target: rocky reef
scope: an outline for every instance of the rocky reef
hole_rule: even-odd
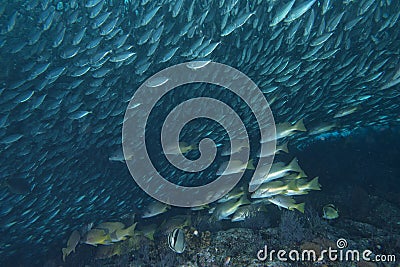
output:
[[[399,223],[395,220],[399,217],[386,218],[386,224],[379,225],[380,217],[376,221],[362,222],[345,218],[329,221],[322,219],[318,212],[308,208],[305,214],[291,211],[281,211],[277,210],[275,216],[276,220],[269,222],[265,214],[253,222],[259,228],[245,227],[246,223],[211,222],[199,216],[194,217],[191,224],[182,227],[185,233],[186,247],[184,252],[180,254],[174,253],[168,246],[166,232],[157,231],[153,240],[139,233],[135,236],[110,246],[91,246],[80,244],[75,253],[72,253],[65,263],[61,263],[60,259],[50,259],[46,266],[86,266],[112,267],[122,266],[143,267],[180,266],[184,267],[249,266],[349,266],[399,266],[400,252],[400,240]],[[368,255],[371,259],[377,255],[386,256],[387,262],[375,262],[363,260],[362,253],[367,250],[372,252]],[[323,259],[319,258],[324,250],[338,250],[337,256],[343,255],[342,260],[329,258],[327,253]],[[302,251],[315,251],[315,258],[301,258]],[[346,255],[352,256],[355,249],[360,252],[359,259],[345,259]],[[278,250],[286,250],[285,260],[278,257]],[[386,227],[387,223],[393,223],[392,227]],[[298,251],[299,255],[295,253],[289,254],[290,251]],[[392,214],[400,211],[392,209]],[[273,213],[268,216],[275,218]],[[266,257],[260,260],[260,256]],[[398,261],[388,262],[395,259]],[[270,252],[274,251],[271,257]]]

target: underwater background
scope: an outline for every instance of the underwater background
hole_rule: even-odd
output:
[[[179,0],[135,1],[109,0],[55,1],[49,0],[11,1],[1,0],[0,5],[0,148],[1,154],[0,221],[0,266],[360,266],[398,266],[400,246],[400,138],[400,2],[396,0],[223,0],[195,1]],[[187,84],[167,93],[150,113],[146,129],[146,145],[152,162],[162,176],[174,183],[189,186],[203,185],[219,178],[221,168],[230,158],[228,134],[222,125],[204,118],[193,120],[184,127],[179,137],[181,143],[178,150],[191,160],[199,157],[198,143],[205,138],[211,138],[217,146],[217,157],[207,170],[189,174],[170,165],[161,146],[161,127],[168,114],[180,103],[195,97],[210,97],[222,101],[234,110],[243,122],[249,135],[249,146],[240,147],[250,152],[250,160],[234,166],[233,172],[245,173],[237,186],[220,201],[196,209],[174,207],[156,202],[135,184],[124,160],[141,160],[142,154],[125,159],[122,149],[122,130],[125,112],[134,93],[151,76],[164,68],[194,60],[223,63],[237,69],[252,79],[266,97],[276,123],[277,147],[273,165],[260,190],[254,193],[248,191],[249,182],[260,158],[261,139],[259,126],[251,108],[241,98],[222,87],[205,84]],[[256,257],[266,244],[270,249],[316,249],[337,248],[336,240],[345,238],[348,249],[371,250],[374,255],[388,255],[386,262],[351,261],[285,262],[274,259],[262,261]],[[149,87],[160,87],[165,80]]]

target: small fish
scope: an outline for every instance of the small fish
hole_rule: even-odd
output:
[[[315,177],[310,181],[308,181],[304,179],[299,179],[295,180],[296,182],[296,187],[297,187],[299,191],[304,191],[317,190],[321,190],[321,186],[319,183],[319,177]]]
[[[272,20],[272,21],[269,26],[275,26],[284,19],[288,14],[293,6],[295,2],[295,0],[291,0],[285,4],[281,5],[279,10],[277,10],[275,15]]]
[[[307,180],[302,177],[298,177],[301,175],[290,175],[283,178],[284,182],[291,182],[289,181],[295,182],[296,186],[297,187],[293,189],[295,190],[285,190],[284,195],[288,196],[292,196],[308,194],[309,191],[316,190],[321,190],[321,186],[318,181],[319,177],[316,177],[310,181]]]
[[[0,141],[1,144],[7,144],[7,145],[15,142],[21,139],[24,136],[21,134],[13,134],[11,135],[10,135],[4,138]]]
[[[331,220],[335,219],[339,217],[339,213],[337,208],[332,204],[328,204],[323,207],[323,218],[330,220]]]
[[[125,162],[125,160],[132,160],[133,156],[134,155],[128,156],[126,159],[124,154],[122,150],[123,149],[119,149],[117,150],[112,153],[111,154],[108,159],[110,160],[108,161],[114,161]]]
[[[122,255],[122,244],[111,244],[113,245],[103,246],[98,246],[96,249],[96,254],[94,258],[97,259],[107,259],[117,255],[117,256]]]
[[[293,8],[288,15],[284,21],[287,23],[289,23],[295,20],[300,17],[311,8],[311,6],[317,1],[315,0],[309,0],[311,1],[306,1],[299,5]]]
[[[191,216],[189,215],[175,215],[177,216],[169,217],[165,220],[163,222],[159,227],[159,230],[162,232],[169,232],[177,228],[183,228],[187,227],[191,225]]]
[[[339,126],[335,123],[331,123],[329,124],[322,124],[315,127],[308,133],[311,135],[316,135],[327,132],[334,129],[335,128]]]
[[[307,130],[304,124],[303,119],[302,119],[293,125],[292,124],[288,122],[282,123],[276,125],[276,140],[293,135],[295,132],[300,131],[304,132],[307,131]],[[264,143],[272,141],[270,137],[268,137],[268,139],[263,139],[259,142]]]
[[[193,211],[198,211],[208,209],[210,209],[210,206],[207,204],[199,206],[197,206],[189,208]]]
[[[266,170],[267,171],[263,166],[260,168],[260,177],[255,177],[258,184],[262,184],[265,183],[284,177],[293,172],[297,172],[298,173],[303,177],[307,177],[307,176],[301,168],[298,163],[297,158],[295,158],[287,165],[286,166],[284,162],[279,162],[273,163],[267,174]]]
[[[116,63],[125,61],[129,59],[135,55],[137,54],[133,52],[126,51],[115,55],[110,58],[110,62]]]
[[[195,61],[189,62],[185,65],[189,68],[193,70],[196,70],[204,67],[210,63],[212,61],[208,60],[204,60],[202,61]]]
[[[260,150],[257,155],[259,157],[267,157],[272,155],[273,154],[273,150],[271,153],[271,150],[269,146],[261,146]],[[286,142],[280,145],[277,145],[275,149],[275,154],[279,154],[282,152],[289,153],[288,146],[288,142]]]
[[[235,187],[229,192],[217,201],[219,203],[223,203],[233,199],[238,199],[244,195],[245,194],[244,189],[243,187]]]
[[[184,231],[180,228],[176,228],[171,232],[169,233],[168,238],[168,244],[171,250],[177,253],[183,253],[186,247],[186,242],[185,235]]]
[[[103,245],[111,244],[112,242],[110,235],[108,234],[106,230],[100,229],[91,229],[82,240],[82,243],[88,244],[94,246],[96,246],[100,244]]]
[[[240,206],[233,215],[231,220],[232,222],[236,222],[243,221],[256,215],[257,213],[262,212],[266,212],[266,210],[265,205],[255,205],[251,204],[251,205]]]
[[[135,233],[135,228],[137,223],[133,223],[132,225],[126,228],[118,228],[114,230],[112,227],[107,230],[111,233],[110,234],[111,242],[117,242],[122,241],[128,238],[129,237],[133,237]]]
[[[351,114],[358,110],[358,106],[354,106],[356,107],[347,107],[337,112],[334,116],[334,118],[339,118],[350,115]]]
[[[145,83],[147,87],[158,87],[168,82],[170,80],[166,77],[154,77],[156,78],[152,78]]]
[[[232,155],[239,152],[243,149],[249,149],[249,143],[244,141],[245,140],[233,140],[232,139],[231,144],[232,142],[231,147],[229,147],[225,149],[221,152],[221,155],[224,156]]]
[[[294,199],[288,196],[278,195],[279,196],[274,196],[268,199],[270,202],[278,206],[289,210],[292,210],[296,209],[301,212],[304,213],[304,209],[305,203],[299,203],[297,204]]]
[[[149,239],[150,240],[154,241],[154,235],[157,230],[158,226],[155,224],[147,224],[145,225],[138,225],[141,227],[138,227],[137,233],[142,235]]]
[[[216,208],[213,213],[213,217],[217,220],[229,219],[229,216],[235,213],[238,208],[243,205],[249,204],[251,203],[247,200],[246,196],[242,196],[239,200],[233,199],[223,203],[220,203]]]
[[[289,124],[290,123],[277,124],[276,127],[277,139],[278,139],[292,135],[294,132],[299,131],[303,131],[303,132],[307,131],[306,127],[304,125],[303,118],[293,125]]]
[[[75,112],[68,117],[73,120],[77,120],[82,118],[93,112],[91,111],[77,111]]]
[[[248,161],[250,162],[244,163],[238,160],[227,161],[227,162],[222,163],[220,167],[217,172],[217,175],[226,175],[244,172],[247,169],[252,170],[256,169],[255,168],[253,164],[253,160],[252,159]],[[230,166],[229,164],[230,162]]]
[[[67,242],[67,246],[66,248],[62,248],[63,257],[63,261],[64,263],[66,258],[71,252],[75,252],[76,247],[78,244],[80,240],[80,235],[78,231],[76,230],[74,230],[70,236]]]
[[[262,184],[251,196],[251,198],[262,198],[271,197],[275,195],[284,194],[289,191],[299,191],[298,187],[296,185],[296,180],[294,180],[286,184],[284,181],[274,181]]]
[[[91,8],[95,6],[103,0],[88,0],[87,2],[86,0],[85,7],[87,8]]]
[[[195,145],[190,145],[184,142],[179,142],[179,147],[173,146],[167,146],[163,152],[167,155],[175,155],[188,153],[190,151],[197,149],[197,146]]]
[[[142,218],[147,218],[155,216],[166,212],[170,207],[170,206],[161,202],[157,201],[153,202],[149,205],[146,207],[146,211],[143,213]]]

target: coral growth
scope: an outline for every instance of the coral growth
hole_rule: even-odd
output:
[[[312,236],[311,230],[308,228],[306,228],[305,217],[301,217],[298,213],[291,211],[283,211],[279,225],[278,232],[282,247],[289,246],[299,243],[306,240],[309,240]]]

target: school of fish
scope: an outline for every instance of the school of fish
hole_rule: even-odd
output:
[[[194,60],[209,60],[229,65],[249,76],[261,89],[269,103],[277,125],[278,151],[285,151],[286,141],[294,145],[307,142],[317,135],[378,125],[387,126],[399,124],[400,68],[400,2],[395,0],[210,0],[206,1],[162,0],[37,0],[0,2],[0,104],[0,147],[2,158],[0,170],[3,187],[0,195],[1,237],[0,266],[15,263],[43,266],[43,257],[56,246],[65,259],[82,239],[76,227],[95,221],[118,221],[124,215],[138,211],[145,218],[165,212],[170,207],[153,202],[133,181],[122,162],[121,133],[126,108],[136,89],[152,75],[166,67]],[[258,205],[266,201],[287,209],[304,211],[304,204],[295,202],[293,196],[320,189],[317,178],[307,179],[295,159],[290,162],[275,162],[260,188],[251,195],[240,185],[210,209],[215,220],[229,219],[234,222],[243,220],[252,212],[261,210]],[[225,151],[229,138],[222,128],[207,120],[181,132],[181,152],[196,156],[198,141],[207,137],[217,143],[220,157],[210,170],[200,174],[184,174],[170,167],[159,148],[151,150],[159,171],[178,183],[184,181],[210,181],[216,178],[220,167],[227,160]],[[258,125],[245,103],[233,95],[202,84],[193,84],[162,99],[154,111],[152,125],[160,125],[165,115],[184,99],[199,96],[214,96],[236,109],[252,138],[250,144],[257,146],[251,154],[254,161],[265,152],[259,150],[260,140],[256,139]],[[237,164],[234,172],[250,172],[253,161]],[[113,240],[104,230],[99,229],[106,243]],[[150,136],[156,145],[160,143],[156,130]]]

